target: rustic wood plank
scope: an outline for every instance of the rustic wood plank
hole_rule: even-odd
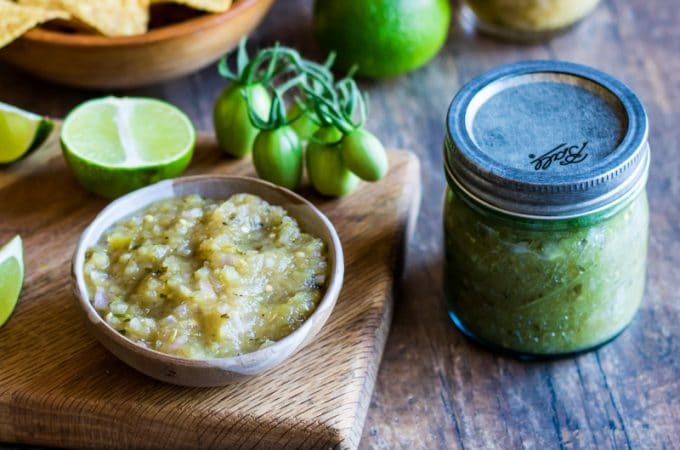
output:
[[[677,288],[680,272],[680,166],[676,153],[680,140],[680,26],[680,7],[668,0],[604,0],[592,16],[571,31],[545,44],[524,45],[502,42],[471,33],[453,23],[448,43],[438,57],[423,69],[403,77],[361,84],[370,92],[372,112],[368,125],[391,147],[412,148],[422,160],[424,200],[415,235],[409,247],[403,283],[397,291],[395,315],[360,447],[365,449],[550,448],[680,448],[680,328],[680,295]],[[441,303],[441,197],[445,184],[441,164],[444,113],[449,101],[459,87],[474,76],[497,65],[532,58],[560,58],[599,67],[628,83],[641,97],[649,111],[652,166],[648,188],[652,210],[647,289],[643,305],[633,324],[619,339],[599,351],[575,359],[549,363],[527,364],[492,355],[468,343],[450,324]],[[61,117],[75,104],[93,94],[52,86],[31,80],[0,65],[0,99]],[[280,0],[253,39],[255,46],[278,40],[297,47],[307,55],[322,56],[310,33],[311,0]],[[152,88],[124,92],[165,97],[184,108],[202,129],[210,129],[212,101],[224,84],[211,68],[193,76]]]
[[[106,202],[81,190],[63,162],[56,132],[45,147],[12,167],[0,171],[0,203],[3,207],[0,242],[20,232],[24,240],[27,275],[23,294],[12,319],[0,332],[0,441],[86,448],[191,448],[197,445],[213,448],[251,447],[268,448],[357,448],[392,314],[392,289],[397,262],[401,260],[401,246],[420,199],[418,160],[409,152],[390,151],[391,173],[379,183],[363,184],[353,196],[331,200],[315,196],[309,188],[304,191],[335,223],[345,250],[346,282],[333,314],[315,342],[280,367],[265,374],[218,389],[188,389],[155,382],[118,361],[87,334],[78,315],[69,280],[69,262],[80,233]],[[222,156],[210,135],[199,141],[197,152],[187,174],[224,173],[253,175],[250,160],[235,161]]]

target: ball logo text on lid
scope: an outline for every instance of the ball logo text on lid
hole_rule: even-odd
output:
[[[568,146],[568,143],[561,143],[554,148],[543,154],[537,157],[534,153],[528,155],[531,160],[531,163],[536,171],[549,169],[553,162],[559,161],[559,164],[563,166],[582,162],[587,158],[588,153],[583,152],[588,144],[588,140],[579,145],[574,145]]]

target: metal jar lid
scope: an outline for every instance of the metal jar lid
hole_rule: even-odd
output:
[[[493,209],[513,216],[543,219],[562,219],[582,216],[603,210],[641,190],[645,185],[649,165],[648,126],[647,115],[639,98],[623,83],[604,73],[589,67],[561,61],[530,61],[503,66],[479,76],[464,86],[451,103],[447,117],[447,132],[444,155],[447,178],[472,199]]]

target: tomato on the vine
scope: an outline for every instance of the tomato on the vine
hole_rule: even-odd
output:
[[[278,128],[261,131],[255,139],[252,156],[256,171],[259,177],[276,184],[291,189],[295,189],[301,181],[303,169],[303,154],[302,143],[295,131],[289,125]]]
[[[339,144],[341,150],[343,161],[350,170],[362,179],[368,181],[377,181],[384,177],[388,170],[388,159],[384,146],[374,135],[362,128],[359,128],[346,135]]]
[[[291,127],[297,132],[301,140],[309,140],[319,128],[319,126],[312,118],[313,113],[309,111],[303,111],[299,104],[295,103],[290,108],[287,113],[287,118],[290,122]]]
[[[265,87],[260,84],[253,84],[245,87],[234,81],[221,93],[214,107],[213,119],[217,140],[221,149],[232,156],[240,158],[250,153],[259,130],[250,121],[247,103],[243,95],[244,90],[249,97],[256,114],[263,119],[268,116],[271,105],[271,98]]]
[[[300,183],[305,161],[308,170],[310,182],[317,191],[326,196],[343,196],[356,189],[362,178],[368,181],[376,181],[384,176],[389,168],[385,149],[377,138],[363,129],[368,113],[367,100],[352,77],[353,71],[336,82],[330,69],[335,55],[330,54],[325,63],[321,64],[302,58],[297,50],[277,44],[270,48],[259,50],[251,60],[248,56],[245,39],[241,39],[237,53],[235,68],[230,67],[227,54],[218,63],[218,72],[233,83],[220,96],[214,110],[215,129],[220,146],[225,152],[241,158],[252,150],[252,157],[258,176],[289,189],[295,189]],[[302,141],[308,141],[306,159],[303,155]],[[286,99],[290,106],[286,111]]]
[[[343,137],[342,133],[336,128],[331,125],[320,129],[316,132],[307,147],[306,158],[308,176],[313,187],[320,193],[327,196],[343,196],[355,190],[360,183],[360,179],[345,166],[338,143]]]

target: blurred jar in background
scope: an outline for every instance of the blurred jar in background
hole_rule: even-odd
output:
[[[591,13],[601,0],[463,0],[464,8],[463,17],[474,17],[477,28],[482,31],[491,34],[512,39],[529,40],[547,38],[567,29]]]

